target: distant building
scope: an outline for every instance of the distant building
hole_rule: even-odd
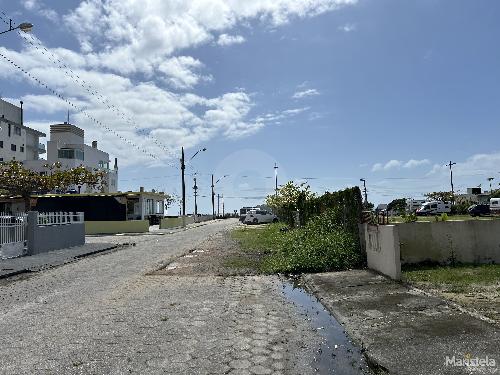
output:
[[[483,192],[479,186],[474,188],[467,188],[467,194],[457,194],[455,197],[455,203],[468,203],[472,204],[483,203],[489,203],[490,197],[490,192]]]
[[[109,154],[97,148],[97,141],[93,141],[91,146],[84,144],[84,130],[74,125],[66,123],[50,125],[50,139],[47,143],[47,160],[34,163],[27,163],[27,167],[36,170],[41,173],[46,173],[46,169],[43,165],[47,163],[52,164],[57,162],[61,163],[63,169],[68,169],[77,167],[82,165],[90,169],[95,169],[106,172],[106,185],[102,190],[98,189],[94,189],[88,186],[75,186],[71,188],[80,193],[88,193],[99,192],[112,193],[118,191],[118,167],[116,157],[112,170],[110,166]]]
[[[45,137],[45,134],[29,127],[25,126],[23,122],[23,114],[22,101],[19,107],[4,100],[0,99],[0,161],[9,161],[14,160],[23,161],[31,161],[39,159],[39,155],[45,153],[45,147],[39,141],[40,137]]]
[[[165,216],[165,200],[168,196],[163,192],[147,192],[142,188],[139,192],[96,193],[88,194],[50,194],[33,196],[32,203],[35,210],[42,212],[56,212],[60,211],[69,212],[84,212],[85,221],[115,221],[138,220],[152,220],[153,217],[161,217]]]

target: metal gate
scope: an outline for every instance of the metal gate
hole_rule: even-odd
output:
[[[10,214],[0,213],[0,259],[11,258],[23,255],[26,247],[27,214],[23,213]]]

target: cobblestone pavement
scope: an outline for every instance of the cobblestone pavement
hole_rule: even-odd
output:
[[[95,239],[104,242],[129,242],[132,237],[137,246],[106,254],[95,256],[29,276],[3,280],[0,284],[0,372],[4,374],[223,374],[302,374],[314,373],[311,365],[320,340],[318,333],[281,294],[282,283],[277,277],[255,276],[223,277],[211,276],[173,276],[150,274],[151,271],[185,254],[211,236],[236,223],[234,219],[164,236],[108,236]]]

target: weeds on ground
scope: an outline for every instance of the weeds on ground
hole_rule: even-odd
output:
[[[500,265],[496,264],[484,265],[466,265],[463,264],[454,266],[426,265],[407,266],[403,268],[403,276],[406,281],[417,283],[425,283],[437,286],[447,285],[458,290],[464,290],[472,284],[477,285],[494,285],[500,283]]]
[[[265,253],[260,268],[264,273],[284,273],[323,272],[337,270],[344,270],[358,266],[362,260],[359,244],[359,239],[356,234],[352,234],[344,229],[341,223],[341,215],[337,212],[329,211],[310,220],[303,228],[293,229],[282,232],[283,224],[275,224],[264,227],[239,229],[233,232],[233,238],[239,241],[243,248],[252,251],[259,249]]]

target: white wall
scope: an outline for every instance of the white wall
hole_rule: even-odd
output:
[[[399,240],[397,226],[393,225],[386,225],[382,226],[374,225],[370,225],[366,224],[360,224],[362,235],[361,242],[364,238],[368,267],[389,277],[398,280],[401,276],[401,267],[399,245]]]

